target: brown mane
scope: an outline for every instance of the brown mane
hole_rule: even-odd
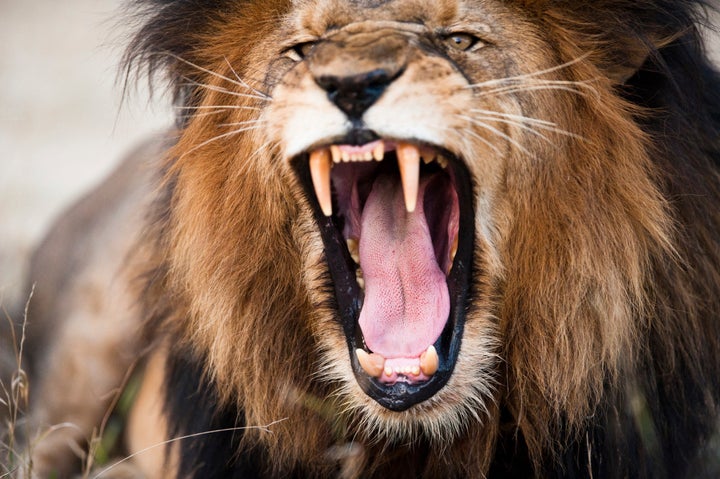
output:
[[[529,143],[534,160],[528,169],[526,157],[510,156],[505,174],[506,197],[496,203],[494,222],[497,236],[513,240],[497,247],[497,257],[475,255],[475,268],[485,279],[474,285],[476,296],[495,299],[493,303],[473,303],[467,316],[481,319],[465,324],[468,338],[491,326],[501,342],[492,351],[500,358],[493,397],[478,423],[440,431],[440,442],[461,438],[440,450],[418,428],[416,447],[399,447],[398,457],[384,453],[396,438],[381,433],[379,425],[358,417],[358,407],[345,401],[332,382],[317,380],[334,374],[316,359],[318,350],[337,355],[313,338],[339,330],[319,236],[296,178],[279,166],[278,150],[255,131],[219,138],[217,124],[249,125],[266,100],[228,81],[238,75],[260,92],[266,91],[268,79],[251,68],[263,53],[253,47],[272,35],[277,19],[289,8],[286,2],[209,2],[191,35],[181,42],[175,18],[196,12],[192,2],[174,1],[148,9],[152,17],[137,37],[132,58],[166,69],[178,97],[189,110],[176,145],[168,153],[166,191],[152,234],[160,238],[152,267],[161,273],[146,304],[156,315],[150,325],[155,332],[165,330],[201,368],[220,407],[243,411],[245,425],[263,425],[288,418],[272,427],[273,435],[250,429],[243,437],[242,448],[265,447],[275,473],[297,470],[307,464],[323,464],[309,473],[327,475],[333,466],[326,452],[358,436],[367,441],[364,459],[371,472],[397,462],[432,475],[450,464],[462,464],[456,473],[487,471],[501,441],[518,431],[536,468],[546,467],[549,458],[561,460],[567,444],[586,434],[589,449],[605,447],[588,431],[598,415],[610,422],[642,414],[655,415],[657,422],[634,434],[672,435],[673,423],[659,412],[709,391],[704,411],[717,409],[720,294],[720,190],[717,135],[719,106],[714,75],[704,63],[691,9],[698,2],[515,2],[515,8],[534,12],[553,43],[562,78],[582,84],[578,91],[541,91],[531,94],[532,101],[553,114],[557,128],[573,134],[547,133],[549,140]],[[214,114],[201,114],[216,105],[237,106]],[[700,412],[683,434],[700,430]],[[366,427],[379,435],[367,438]],[[170,55],[153,56],[157,49]]]

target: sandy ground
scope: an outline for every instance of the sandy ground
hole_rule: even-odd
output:
[[[122,86],[116,81],[119,62],[130,28],[122,19],[118,0],[0,0],[0,299],[7,305],[17,293],[29,252],[48,226],[48,222],[65,206],[104,175],[138,141],[171,123],[169,101],[160,95],[150,104],[148,92],[141,88],[122,102]]]

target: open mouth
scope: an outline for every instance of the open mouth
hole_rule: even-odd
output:
[[[346,138],[315,148],[293,159],[293,165],[311,201],[325,247],[325,255],[334,285],[339,315],[347,341],[356,380],[366,394],[388,409],[402,411],[431,397],[445,385],[453,372],[461,342],[471,269],[474,226],[469,176],[463,162],[441,147],[410,141],[383,139],[361,142]]]

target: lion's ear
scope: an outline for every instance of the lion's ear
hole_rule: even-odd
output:
[[[616,43],[621,46],[608,55],[606,62],[603,66],[609,78],[615,81],[619,84],[623,84],[635,74],[643,65],[649,57],[675,40],[677,36],[651,38],[647,37],[639,37],[635,36]]]
[[[647,59],[682,35],[687,30],[672,25],[651,15],[644,16],[641,9],[632,0],[594,1],[555,2],[550,0],[516,0],[530,15],[537,18],[551,29],[556,29],[563,36],[572,38],[572,44],[578,47],[582,53],[588,53],[598,63],[598,67],[612,80],[619,84],[623,84],[641,68]]]
[[[623,84],[630,78],[640,69],[654,49],[652,44],[638,38],[634,38],[622,43],[625,48],[615,50],[610,55],[606,62],[603,66],[609,78],[615,81],[619,84]]]

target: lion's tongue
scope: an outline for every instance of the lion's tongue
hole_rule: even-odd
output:
[[[417,358],[440,336],[448,317],[450,305],[445,275],[438,265],[429,227],[423,208],[423,200],[428,180],[422,179],[419,186],[417,206],[413,213],[407,213],[402,190],[396,177],[381,174],[375,181],[362,213],[359,249],[361,265],[365,282],[365,297],[359,320],[359,324],[369,349],[387,358]]]

